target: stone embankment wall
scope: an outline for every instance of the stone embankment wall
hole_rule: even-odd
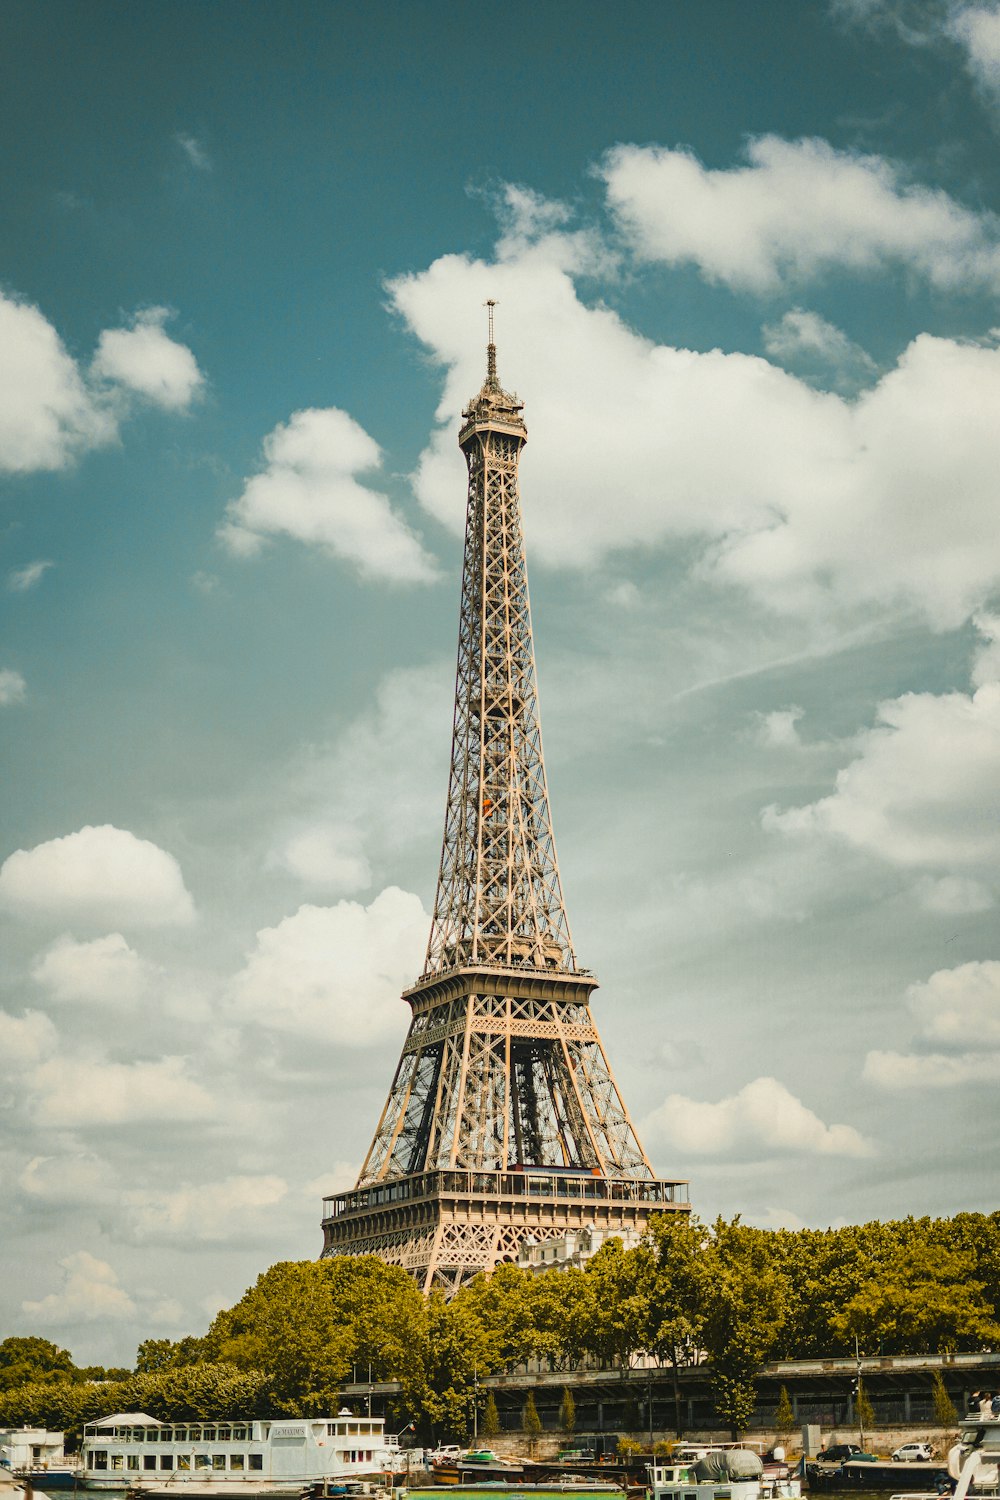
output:
[[[479,1440],[503,1457],[530,1456],[541,1460],[554,1459],[559,1452],[575,1447],[592,1448],[597,1437],[603,1439],[606,1452],[613,1452],[617,1435],[611,1433],[595,1434],[581,1431],[568,1436],[560,1432],[546,1431],[534,1438],[523,1432],[507,1431],[495,1438]],[[925,1441],[931,1444],[936,1457],[944,1458],[957,1437],[957,1430],[946,1431],[933,1425],[882,1426],[864,1434],[866,1450],[888,1457],[901,1444],[912,1441]],[[747,1440],[767,1450],[777,1445],[783,1447],[789,1457],[801,1455],[801,1434],[756,1428],[746,1434]],[[861,1435],[857,1427],[840,1426],[833,1429],[822,1428],[822,1437],[828,1445],[837,1442],[861,1443]],[[732,1441],[729,1430],[685,1431],[683,1443],[717,1443]],[[674,1432],[654,1430],[653,1441],[676,1441]],[[648,1449],[649,1435],[634,1433],[634,1439]]]

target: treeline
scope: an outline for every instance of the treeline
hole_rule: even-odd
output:
[[[269,1269],[233,1308],[220,1312],[204,1336],[141,1343],[134,1372],[104,1372],[101,1384],[73,1366],[69,1355],[42,1340],[9,1339],[0,1345],[0,1425],[38,1424],[78,1433],[83,1423],[117,1410],[142,1410],[172,1420],[262,1415],[320,1415],[337,1408],[339,1391],[355,1369],[361,1378],[401,1383],[390,1417],[401,1426],[412,1419],[423,1437],[467,1434],[477,1385],[485,1377],[539,1358],[567,1373],[587,1359],[627,1372],[642,1351],[672,1370],[708,1359],[718,1415],[736,1433],[746,1428],[755,1404],[755,1375],[766,1360],[851,1353],[890,1354],[976,1351],[1000,1341],[1000,1213],[878,1223],[821,1231],[768,1231],[721,1219],[709,1227],[694,1217],[658,1215],[641,1245],[628,1250],[612,1239],[583,1268],[530,1274],[508,1264],[478,1279],[447,1303],[439,1293],[425,1299],[407,1273],[370,1257],[281,1263]]]

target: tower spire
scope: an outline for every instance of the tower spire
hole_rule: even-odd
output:
[[[488,299],[486,303],[488,310],[487,376],[486,383],[490,389],[499,389],[496,359],[496,349],[494,337],[494,309],[496,305],[496,299]]]
[[[518,485],[519,458],[528,435],[520,403],[497,379],[491,298],[486,383],[467,405],[458,439],[469,473],[451,762],[439,875],[424,973],[404,995],[413,1016],[385,1108],[354,1191],[326,1201],[324,1254],[375,1254],[410,1269],[424,1285],[454,1290],[478,1273],[515,1256],[526,1233],[545,1240],[590,1223],[624,1236],[641,1233],[653,1212],[688,1209],[686,1183],[655,1180],[615,1083],[588,1005],[597,980],[577,965],[563,901],[545,775]]]

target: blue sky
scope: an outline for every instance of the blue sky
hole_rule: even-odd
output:
[[[129,1359],[140,1336],[198,1331],[270,1261],[318,1253],[321,1194],[352,1180],[374,1129],[407,1023],[399,993],[421,968],[438,858],[448,760],[464,486],[456,416],[483,376],[484,298],[496,296],[501,378],[525,399],[529,439],[521,470],[546,752],[563,879],[578,955],[601,979],[594,1010],[644,1144],[663,1176],[690,1176],[696,1209],[789,1226],[995,1207],[990,1152],[999,1069],[1000,533],[998,518],[1000,12],[984,0],[703,3],[467,7],[445,4],[12,4],[4,9],[0,255],[0,725],[8,791],[1,813],[3,1330],[48,1333],[85,1358]]]

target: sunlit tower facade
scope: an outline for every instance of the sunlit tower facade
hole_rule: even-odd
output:
[[[522,404],[498,383],[491,302],[486,380],[464,413],[459,439],[468,466],[468,494],[451,764],[442,852],[432,924],[423,973],[403,997],[411,1005],[411,1023],[382,1116],[354,1190],[324,1200],[324,1255],[373,1254],[409,1270],[426,1290],[438,1285],[448,1292],[503,1260],[514,1260],[525,1236],[544,1241],[588,1224],[612,1232],[642,1231],[653,1213],[688,1211],[687,1183],[655,1178],[618,1090],[589,1007],[597,979],[577,963],[564,906],[544,766],[518,487],[518,464],[527,436]]]

